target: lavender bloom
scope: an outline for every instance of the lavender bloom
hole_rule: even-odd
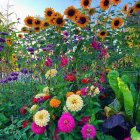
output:
[[[26,49],[28,50],[26,51],[33,53],[34,52],[34,48],[30,47]]]
[[[8,35],[8,33],[4,32],[0,32],[1,35]]]
[[[13,79],[12,80],[14,81],[18,79],[18,78],[19,77],[15,76],[11,78]]]
[[[12,77],[8,77],[7,79],[8,81],[12,81]]]
[[[21,71],[21,73],[26,74],[28,73],[27,69],[23,68]]]
[[[0,37],[0,42],[4,43],[5,41],[5,39],[1,38]]]
[[[18,76],[18,73],[17,72],[13,72],[12,71],[11,76]]]
[[[52,44],[48,44],[45,48],[42,48],[43,51],[52,50],[53,46]]]

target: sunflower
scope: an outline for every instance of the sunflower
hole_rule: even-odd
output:
[[[36,32],[40,32],[40,27],[34,27],[34,31]]]
[[[28,27],[33,27],[34,25],[34,19],[35,21],[34,17],[30,16],[29,16],[25,18],[24,21],[25,25],[30,26]]]
[[[46,8],[44,12],[45,14],[45,18],[51,18],[54,13],[55,13],[54,9],[50,8]]]
[[[93,15],[96,13],[96,9],[94,8],[90,8],[88,11],[88,15],[92,16]]]
[[[85,15],[84,14],[80,14],[78,17],[77,21],[76,22],[77,26],[81,27],[82,28],[87,26],[89,22],[89,18]]]
[[[73,6],[69,6],[69,8],[68,6],[66,10],[65,8],[64,14],[65,14],[67,18],[72,19],[70,20],[74,19],[76,14],[77,14],[78,10]]]
[[[51,19],[50,17],[48,22],[50,25],[54,25],[55,24],[55,20],[56,18],[55,17],[51,17]]]
[[[113,28],[114,30],[122,26],[123,22],[122,18],[118,17],[116,18],[114,18],[111,23],[112,30]]]
[[[128,16],[132,16],[133,15],[135,11],[134,12],[134,7],[131,7],[128,12]]]
[[[12,43],[12,42],[10,38],[6,38],[6,43],[9,47]]]
[[[34,22],[34,26],[38,26],[37,27],[41,26],[42,22],[41,20],[37,19],[35,19]]]
[[[44,29],[49,27],[49,22],[47,21],[42,21],[41,25],[41,29],[42,27]]]
[[[92,0],[81,0],[80,4],[83,9],[88,9],[90,7]]]
[[[56,17],[55,18],[59,16],[62,16],[61,13],[57,12],[54,12],[52,16],[52,17]]]
[[[107,35],[108,34],[106,30],[103,30],[99,32],[98,35],[99,38],[104,39]]]
[[[23,35],[22,34],[18,34],[18,38],[21,39],[23,38]]]
[[[56,17],[55,21],[55,25],[59,27],[63,27],[65,23],[65,21],[62,16],[57,16],[59,17]]]
[[[134,6],[134,10],[136,11],[140,11],[140,1],[139,1],[135,3]]]
[[[111,0],[100,0],[100,8],[103,10],[107,10],[109,7],[111,3]]]
[[[122,9],[123,13],[126,14],[127,14],[128,10],[128,4],[125,4],[123,8]]]
[[[21,32],[26,33],[28,32],[28,28],[24,26],[24,27],[21,28]]]
[[[112,2],[114,5],[118,5],[121,1],[122,0],[112,0]]]

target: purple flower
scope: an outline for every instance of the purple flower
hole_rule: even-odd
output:
[[[11,76],[18,76],[18,73],[17,72],[13,72],[12,71]]]
[[[5,41],[5,39],[1,38],[0,37],[0,42],[4,43]]]
[[[0,46],[0,52],[2,52],[3,48],[4,47]]]
[[[96,50],[100,50],[101,48],[100,49],[100,45],[94,38],[90,46],[92,47],[90,48],[94,48]]]
[[[1,35],[8,35],[8,33],[4,32],[0,32]]]
[[[12,77],[8,77],[7,79],[8,81],[12,81]]]
[[[52,50],[53,46],[52,44],[48,44],[45,48],[42,48],[43,52],[44,51]]]
[[[21,70],[21,73],[26,74],[28,73],[28,70],[24,68]]]
[[[12,80],[14,81],[18,79],[18,78],[19,77],[15,76],[11,78],[13,79]]]
[[[68,36],[68,32],[67,31],[63,31],[63,36]]]
[[[33,53],[34,52],[34,48],[30,47],[26,49],[28,50],[26,51]]]

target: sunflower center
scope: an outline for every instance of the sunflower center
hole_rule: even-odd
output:
[[[50,12],[49,10],[47,13],[48,16],[51,16],[52,14],[51,10]]]
[[[45,21],[44,26],[48,26],[50,25],[46,22]]]
[[[104,1],[104,6],[108,6],[109,5],[109,1],[107,0]]]
[[[68,15],[71,16],[73,16],[75,13],[76,12],[72,9],[68,11]]]
[[[130,13],[133,13],[134,10],[132,9],[131,8]]]
[[[116,26],[118,26],[120,22],[117,20],[114,22],[115,27]]]
[[[27,22],[28,24],[32,24],[33,20],[32,22],[32,19],[28,19]]]
[[[104,34],[105,36],[105,31],[102,31],[100,34],[103,36]]]
[[[80,23],[83,24],[86,22],[86,18],[85,17],[81,17],[80,19]]]
[[[89,1],[87,0],[85,0],[84,3],[85,6],[88,6],[89,5]]]
[[[39,27],[36,27],[35,30],[39,30]]]
[[[63,22],[62,18],[57,18],[56,21],[57,24],[62,24]]]
[[[35,23],[37,25],[41,24],[40,23],[40,20],[36,20]]]
[[[135,6],[138,8],[140,8],[140,3]]]

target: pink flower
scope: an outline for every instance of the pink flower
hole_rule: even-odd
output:
[[[81,89],[81,94],[82,96],[86,96],[87,90],[89,88],[85,87]]]
[[[94,39],[91,44],[90,47],[96,49],[96,50],[100,50],[100,44]]]
[[[129,137],[127,138],[123,139],[125,140],[131,140],[131,138]]]
[[[75,121],[73,117],[68,113],[66,113],[62,114],[62,115],[58,121],[58,127],[61,132],[68,133],[72,131],[74,129],[75,125]]]
[[[45,62],[45,66],[47,67],[51,67],[52,66],[52,62],[51,58],[47,58]]]
[[[83,126],[81,132],[82,133],[82,137],[85,139],[89,138],[93,139],[96,135],[96,130],[94,126],[89,124],[87,124]]]
[[[100,79],[101,83],[104,83],[105,81],[105,76],[103,72],[102,73]]]
[[[89,123],[90,119],[90,117],[84,116],[83,116],[79,122],[78,124],[81,126],[83,126],[88,123]]]
[[[44,133],[44,132],[46,129],[46,127],[41,127],[35,124],[35,122],[33,122],[31,128],[34,134],[38,134],[39,135],[43,133]]]
[[[60,67],[62,67],[62,68],[66,66],[68,64],[68,60],[66,56],[65,55],[61,55],[60,58]]]

